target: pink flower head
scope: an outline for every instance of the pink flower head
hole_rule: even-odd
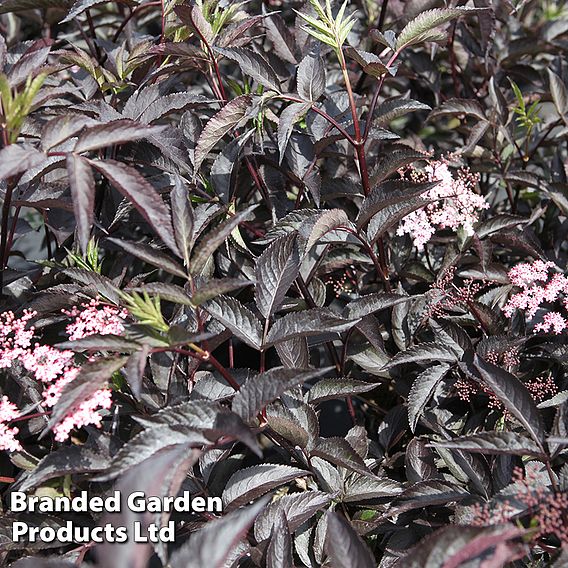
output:
[[[410,174],[414,179],[424,181],[439,181],[437,185],[423,194],[424,199],[435,200],[426,206],[407,215],[401,222],[397,230],[398,235],[409,234],[413,240],[414,245],[420,249],[428,242],[437,229],[449,229],[454,230],[463,229],[468,236],[473,234],[473,225],[478,221],[480,211],[490,206],[482,196],[474,192],[478,177],[465,168],[460,169],[454,178],[445,159],[432,162],[424,168],[422,175],[416,170]]]
[[[20,442],[15,437],[19,432],[18,428],[6,426],[6,423],[20,416],[20,412],[16,406],[4,395],[0,400],[0,450],[13,451],[17,451],[22,449]]]
[[[512,268],[507,275],[513,284],[522,290],[513,294],[502,309],[507,317],[511,317],[517,309],[525,312],[528,319],[532,319],[540,309],[546,309],[546,304],[561,303],[561,310],[565,310],[567,314],[563,314],[559,311],[548,311],[534,328],[535,333],[539,331],[560,334],[568,327],[568,306],[567,302],[568,292],[568,279],[565,274],[555,272],[551,273],[555,267],[554,263],[537,260],[531,263],[521,263]]]
[[[568,328],[568,320],[563,317],[560,313],[556,312],[549,312],[543,316],[543,321],[536,325],[534,329],[536,333],[537,331],[547,332],[552,332],[557,335],[562,333],[562,331]]]
[[[66,350],[60,350],[47,345],[41,345],[37,342],[33,350],[27,350],[20,359],[25,369],[34,373],[36,379],[43,382],[49,382],[55,379],[64,372],[66,368],[70,365],[73,359],[73,352]]]
[[[35,330],[33,326],[27,327],[29,320],[35,316],[35,312],[27,311],[20,318],[16,318],[12,311],[8,311],[0,314],[0,368],[7,368],[11,366],[13,361],[18,359],[24,354],[31,343]]]
[[[110,409],[112,405],[112,397],[110,389],[99,389],[93,395],[83,402],[54,427],[55,440],[61,442],[65,441],[69,436],[71,431],[75,428],[79,428],[86,425],[94,425],[100,428],[102,417],[97,410],[103,409]]]
[[[127,311],[113,306],[102,305],[100,301],[94,299],[87,303],[82,304],[80,308],[75,307],[69,311],[63,311],[67,315],[75,318],[75,320],[65,328],[70,340],[77,340],[95,334],[105,335],[108,334],[120,335],[124,333],[123,321],[127,316]]]

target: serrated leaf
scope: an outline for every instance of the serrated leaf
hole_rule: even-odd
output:
[[[548,72],[551,95],[556,109],[561,118],[567,123],[568,105],[568,93],[564,83],[560,77],[548,68]]]
[[[0,14],[30,10],[41,8],[53,8],[68,9],[71,5],[71,0],[0,0]]]
[[[399,34],[396,43],[396,49],[399,51],[409,46],[439,38],[439,32],[434,29],[464,14],[475,13],[479,11],[477,8],[437,8],[425,11],[408,23]]]
[[[309,475],[309,472],[295,467],[267,463],[239,470],[231,476],[227,483],[222,495],[222,500],[226,509],[233,509],[297,478]]]
[[[330,371],[330,367],[316,370],[293,369],[278,367],[250,378],[235,395],[231,409],[246,421],[252,420],[265,406],[278,398],[285,392],[293,387],[301,384],[306,381],[320,376]]]
[[[379,386],[374,383],[368,383],[363,381],[347,378],[330,378],[321,380],[311,387],[307,394],[307,401],[311,404],[315,404],[330,400],[371,391]]]
[[[499,431],[484,431],[476,434],[461,436],[447,441],[434,443],[433,446],[436,447],[461,450],[469,452],[488,454],[526,455],[542,457],[542,450],[529,438],[521,434],[515,432]]]
[[[99,334],[94,334],[82,338],[63,342],[56,344],[59,349],[69,349],[77,352],[94,350],[99,351],[130,352],[141,350],[142,344],[118,335],[108,334],[101,335]]]
[[[408,202],[412,200],[417,200],[422,194],[436,186],[439,182],[431,182],[420,184],[402,184],[399,182],[385,181],[375,188],[370,193],[363,202],[357,218],[357,226],[360,230],[374,215],[388,207],[400,204],[406,210],[408,207]],[[423,200],[423,204],[427,204],[427,200]],[[392,217],[389,214],[388,218]]]
[[[403,167],[419,160],[429,160],[428,156],[411,148],[402,147],[393,150],[381,156],[371,174],[370,185],[373,188]]]
[[[280,82],[275,72],[263,56],[249,49],[239,47],[229,48],[222,48],[216,47],[215,50],[222,55],[236,62],[239,66],[244,74],[250,77],[261,85],[272,91],[280,92]]]
[[[158,135],[163,129],[163,127],[147,126],[128,119],[121,119],[102,124],[99,124],[86,128],[79,137],[76,143],[73,152],[80,153],[95,150],[118,144],[122,144],[142,139],[151,135]]]
[[[182,287],[173,284],[158,282],[153,283],[149,283],[139,286],[129,288],[125,291],[131,292],[130,291],[142,293],[145,292],[152,296],[159,296],[160,299],[183,305],[194,305],[190,296]]]
[[[485,220],[477,226],[476,233],[480,239],[504,229],[509,229],[528,222],[525,218],[519,216],[506,214],[494,215],[489,219]]]
[[[112,459],[109,468],[95,477],[94,481],[106,481],[114,479],[148,459],[166,449],[178,446],[189,451],[192,446],[201,446],[208,443],[207,439],[200,434],[190,429],[172,428],[166,425],[158,425],[151,428],[144,429],[123,445]]]
[[[254,453],[260,457],[261,453],[255,438],[249,427],[245,425],[239,416],[214,401],[190,401],[164,408],[147,420],[137,420],[149,428],[166,425],[173,429],[186,428],[197,429],[202,434],[213,441],[223,436],[233,438],[242,442],[250,448]]]
[[[296,337],[304,337],[329,333],[339,333],[353,327],[359,320],[347,320],[337,315],[328,308],[315,308],[313,309],[291,313],[277,320],[273,325],[266,338],[265,347],[272,345],[279,342],[292,339]]]
[[[197,306],[220,295],[237,290],[244,287],[249,286],[254,284],[254,281],[252,281],[236,278],[224,278],[222,279],[211,279],[199,286],[194,292],[191,297],[192,304]]]
[[[190,262],[191,273],[197,275],[201,273],[207,262],[213,254],[223,243],[240,223],[249,217],[250,213],[258,206],[252,205],[246,209],[230,217],[212,230],[203,238],[197,247],[196,247]]]
[[[73,5],[69,11],[66,17],[60,22],[61,24],[66,23],[72,20],[90,8],[100,4],[108,3],[108,0],[77,0]]]
[[[214,146],[235,126],[241,121],[252,102],[252,97],[248,95],[244,95],[236,98],[227,103],[223,108],[208,121],[201,134],[197,142],[194,159],[194,168],[196,173],[205,159]]]
[[[113,281],[108,278],[90,270],[85,270],[78,268],[70,268],[62,270],[62,272],[73,280],[81,283],[93,290],[96,294],[101,295],[117,305],[119,303],[120,295],[120,291]]]
[[[376,563],[373,555],[367,546],[348,521],[337,513],[327,512],[327,528],[325,540],[325,549],[335,568],[376,568]]]
[[[365,73],[377,79],[388,73],[388,70],[379,57],[372,53],[351,47],[346,47],[345,54],[359,64]]]
[[[446,505],[451,502],[458,502],[469,497],[470,493],[456,484],[451,482],[435,480],[430,480],[426,481],[419,481],[407,489],[392,502],[391,506],[393,513],[399,514],[406,511],[431,506],[442,505]]]
[[[83,254],[87,251],[90,234],[94,218],[95,186],[95,182],[92,170],[88,161],[83,157],[73,154],[68,154],[66,161],[66,165],[73,204],[74,215],[77,226],[78,239]]]
[[[227,559],[246,535],[258,514],[265,508],[269,500],[268,498],[262,498],[255,503],[207,523],[201,530],[191,536],[190,540],[172,554],[169,564],[172,568],[186,568],[190,566],[194,568],[225,568]]]
[[[211,25],[203,14],[202,7],[199,5],[178,5],[173,9],[183,23],[189,26],[191,30],[196,30],[197,34],[201,39],[202,36],[207,44],[212,44],[216,35]]]
[[[104,387],[115,372],[121,369],[127,361],[127,357],[115,357],[113,358],[99,358],[91,362],[87,362],[83,364],[79,373],[73,381],[64,386],[61,396],[53,409],[48,426],[51,429],[69,414],[76,410],[84,401],[90,397],[97,391]]]
[[[173,112],[178,112],[185,109],[200,106],[205,106],[215,102],[212,100],[200,95],[189,92],[178,92],[160,96],[145,107],[138,105],[134,108],[134,115],[130,117],[144,124],[149,124],[166,116]]]
[[[176,175],[173,189],[171,193],[172,219],[176,244],[181,253],[185,263],[186,267],[190,267],[190,258],[193,241],[193,211],[190,200],[188,189],[179,176]]]
[[[408,215],[413,212],[421,209],[436,200],[435,198],[427,199],[420,197],[410,197],[408,200],[389,205],[383,208],[371,218],[368,226],[367,233],[368,237],[373,244],[389,230],[393,228]]]
[[[345,484],[344,493],[342,501],[347,503],[352,502],[357,502],[373,500],[379,498],[392,497],[400,494],[403,489],[401,484],[388,478],[377,478],[360,475],[351,475]]]
[[[26,491],[46,482],[51,479],[68,475],[73,475],[84,473],[92,473],[106,469],[108,466],[109,458],[100,451],[96,451],[92,448],[74,445],[72,446],[65,446],[46,455],[39,463],[35,469],[25,475],[21,483],[18,488],[19,491]]]
[[[290,529],[293,532],[306,521],[330,503],[332,495],[319,491],[308,491],[301,493],[297,493],[286,495],[271,503],[262,511],[255,522],[254,531],[254,536],[258,542],[263,542],[270,537],[273,525],[278,512],[282,512],[285,516]]]
[[[279,163],[282,163],[287,146],[295,124],[306,114],[311,105],[308,103],[293,103],[285,108],[281,113],[279,117],[277,138],[278,136]]]
[[[293,564],[291,536],[285,514],[280,510],[276,515],[276,519],[273,528],[269,544],[266,551],[266,568],[290,568]]]
[[[311,51],[303,58],[298,67],[297,76],[297,91],[300,97],[307,101],[316,102],[324,92],[326,84],[326,74],[324,64],[319,52]]]
[[[160,195],[148,181],[135,169],[123,163],[113,160],[89,160],[90,165],[104,175],[118,191],[122,193],[137,209],[162,240],[174,253],[180,254],[175,241],[169,209],[163,201]]]
[[[299,233],[304,240],[305,238],[304,252],[308,253],[315,244],[328,233],[340,227],[350,225],[347,215],[343,209],[332,209],[325,210],[320,213],[309,218],[300,225],[299,229]]]
[[[293,233],[272,242],[258,258],[256,262],[255,271],[256,284],[255,295],[258,309],[267,320],[280,306],[289,288],[299,274],[300,260],[296,235]]]
[[[223,203],[227,203],[230,201],[232,184],[235,172],[238,171],[238,165],[239,159],[247,142],[256,131],[250,130],[227,144],[217,156],[212,166],[210,174],[212,184],[217,194]]]
[[[41,147],[45,152],[73,137],[86,126],[97,124],[97,121],[88,117],[74,114],[59,116],[48,121],[42,129],[41,136]]]
[[[115,244],[134,256],[167,272],[183,278],[188,278],[181,266],[162,251],[152,246],[142,243],[135,243],[113,238],[106,239]]]
[[[416,296],[411,297],[393,293],[388,293],[380,292],[361,297],[351,301],[345,308],[343,312],[343,316],[348,319],[353,319],[362,318],[368,315],[376,312],[416,298]]]
[[[237,300],[233,298],[221,295],[207,302],[203,307],[208,313],[230,330],[240,339],[255,349],[260,350],[262,345],[262,327],[259,320],[249,309],[244,306]]]
[[[47,160],[47,156],[30,145],[26,144],[10,144],[0,150],[0,180],[4,180],[30,169],[37,167]]]
[[[380,126],[387,126],[394,120],[410,112],[425,110],[431,110],[431,107],[417,100],[402,98],[392,98],[379,105],[375,111],[373,124]]]
[[[432,343],[423,343],[418,345],[413,346],[406,350],[398,353],[385,365],[384,369],[390,369],[398,365],[416,362],[427,362],[431,361],[455,363],[457,360],[456,352],[450,348],[440,344]]]
[[[326,460],[331,463],[348,469],[364,475],[373,476],[372,472],[368,469],[363,460],[355,451],[346,439],[337,437],[332,437],[328,438],[318,438],[310,452],[311,456],[316,456]]]
[[[440,106],[435,108],[429,115],[429,119],[441,116],[469,115],[475,117],[480,120],[487,120],[481,105],[477,101],[468,99],[459,99],[453,98],[445,101]]]
[[[288,341],[280,342],[274,346],[283,365],[289,368],[307,368],[309,365],[309,350],[306,338],[299,337]]]
[[[428,402],[433,395],[439,383],[450,369],[450,365],[446,364],[442,364],[431,367],[420,373],[413,383],[408,398],[408,420],[412,432],[415,431],[418,421]]]
[[[507,546],[507,540],[516,539],[523,535],[524,530],[507,524],[488,527],[460,526],[446,526],[430,535],[393,564],[393,568],[438,568],[442,566],[446,568],[457,568],[465,563],[470,564],[475,563],[481,556],[486,566],[503,566],[515,554],[515,548]],[[495,549],[499,546],[504,547],[505,556],[501,559],[497,558],[497,562],[493,562],[492,555],[487,554],[490,549]]]
[[[541,449],[545,438],[545,431],[542,418],[531,395],[524,384],[515,376],[501,368],[486,361],[475,355],[473,365],[479,376],[506,408],[526,429],[529,434]]]

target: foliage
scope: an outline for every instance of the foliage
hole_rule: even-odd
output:
[[[0,322],[0,437],[3,495],[15,490],[46,496],[104,495],[116,488],[164,497],[183,491],[222,499],[222,513],[173,513],[176,543],[121,544],[12,542],[12,521],[57,528],[69,520],[65,513],[6,513],[0,523],[0,557],[7,566],[298,567],[299,568],[566,566],[568,539],[568,273],[568,144],[568,12],[561,1],[445,2],[434,0],[333,1],[127,0],[0,0],[0,247],[2,311]],[[80,513],[73,520],[85,526],[107,522],[95,513]],[[118,525],[143,519],[123,512]],[[160,513],[154,519],[165,526],[171,513]]]

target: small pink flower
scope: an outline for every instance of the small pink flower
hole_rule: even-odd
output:
[[[54,428],[55,440],[61,442],[65,441],[69,436],[71,431],[75,428],[79,428],[86,425],[94,425],[100,428],[102,417],[98,411],[101,409],[110,409],[112,405],[112,395],[110,389],[102,389],[95,392],[93,395],[83,402],[60,422]]]
[[[19,319],[11,312],[4,312],[0,317],[0,368],[7,368],[18,362],[38,381],[44,385],[42,407],[51,409],[59,400],[65,387],[74,381],[82,369],[75,364],[73,352],[38,343],[31,345],[36,329],[28,324],[30,319],[35,316],[35,312],[25,312]],[[121,335],[124,331],[124,320],[127,316],[127,312],[116,307],[103,305],[96,299],[64,313],[74,319],[66,328],[71,339],[79,339],[94,334],[112,334]],[[73,428],[78,428],[90,424],[100,427],[102,418],[98,410],[109,409],[112,404],[112,393],[110,389],[105,388],[97,391],[70,413],[54,428],[55,437],[58,442],[65,441]],[[0,449],[12,451],[22,448],[15,436],[18,432],[18,428],[10,428],[6,423],[21,415],[19,411],[5,396],[0,402]]]
[[[560,313],[556,312],[549,312],[543,316],[543,321],[535,326],[534,330],[536,332],[540,331],[547,332],[553,331],[554,334],[561,334],[563,330],[568,329],[568,321]]]
[[[87,303],[82,304],[80,308],[76,307],[69,311],[64,311],[65,314],[76,319],[65,328],[70,340],[77,340],[95,334],[105,335],[109,334],[120,335],[124,333],[124,327],[123,322],[127,315],[127,311],[113,306],[102,305],[100,301],[94,299]]]
[[[41,345],[37,343],[33,350],[28,350],[21,356],[20,360],[25,368],[29,371],[34,373],[36,379],[43,382],[49,382],[57,378],[69,366],[73,359],[73,352],[66,350],[59,350],[47,345]]]
[[[420,249],[431,239],[437,229],[464,230],[467,235],[473,235],[473,225],[478,221],[480,211],[489,207],[483,196],[475,193],[474,188],[479,178],[464,167],[458,171],[455,177],[451,173],[446,159],[435,161],[426,166],[422,174],[414,169],[409,176],[417,181],[439,181],[438,185],[423,194],[423,198],[435,201],[407,215],[401,222],[397,230],[398,235],[409,234],[415,246]]]
[[[502,310],[507,317],[512,317],[516,310],[523,310],[530,321],[540,309],[546,309],[546,304],[553,304],[559,301],[563,308],[568,312],[568,276],[557,272],[550,274],[556,266],[551,262],[545,262],[538,260],[531,263],[521,263],[511,269],[508,274],[509,278],[514,285],[522,289],[518,292],[512,294]],[[560,311],[548,311],[543,317],[541,322],[534,326],[534,333],[541,331],[549,333],[560,334],[568,327],[568,314],[563,315]]]
[[[15,427],[10,427],[4,424],[20,416],[20,412],[15,404],[11,403],[7,397],[3,396],[0,400],[0,450],[13,451],[17,451],[22,449],[20,442],[14,437],[18,434],[19,429]]]

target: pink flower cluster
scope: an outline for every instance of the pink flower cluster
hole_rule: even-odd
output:
[[[80,308],[74,307],[69,311],[63,312],[70,317],[74,318],[74,321],[65,328],[70,340],[77,340],[93,334],[108,335],[108,334],[119,335],[123,334],[124,330],[123,320],[127,317],[127,311],[119,309],[113,306],[103,305],[97,300],[94,299],[87,303],[82,304]]]
[[[564,492],[552,492],[545,486],[535,470],[527,467],[526,476],[521,468],[515,468],[513,472],[513,479],[515,492],[511,499],[493,504],[476,505],[472,508],[473,516],[472,524],[476,526],[488,526],[506,523],[517,518],[520,512],[519,507],[524,507],[525,512],[530,513],[532,520],[530,526],[535,528],[532,538],[533,544],[543,537],[554,536],[564,548],[568,547],[568,525],[565,521],[568,511],[568,495]]]
[[[466,168],[459,169],[455,178],[451,173],[446,159],[442,159],[431,163],[421,172],[414,170],[410,175],[416,181],[428,182],[439,181],[436,186],[423,194],[423,198],[434,201],[406,216],[401,222],[397,230],[398,235],[410,234],[415,246],[420,249],[431,239],[437,229],[463,229],[468,236],[473,234],[473,225],[478,221],[480,211],[489,207],[483,196],[475,193],[474,189],[479,177]]]
[[[537,260],[531,263],[520,263],[509,271],[508,275],[512,284],[522,289],[510,297],[508,303],[503,307],[503,311],[507,317],[511,317],[517,309],[525,312],[529,320],[533,319],[539,309],[544,308],[546,304],[551,304],[558,302],[562,305],[564,310],[568,311],[568,276],[554,271],[555,267],[554,263]],[[568,314],[564,315],[558,311],[548,311],[539,323],[534,326],[533,332],[551,332],[558,335],[568,328]]]
[[[39,381],[45,385],[42,405],[45,409],[53,407],[60,398],[64,388],[78,376],[81,368],[75,364],[73,351],[63,350],[39,343],[31,344],[36,328],[27,324],[36,313],[26,312],[20,318],[16,318],[12,312],[6,312],[0,315],[0,368],[7,368],[17,361]],[[97,299],[63,313],[75,319],[65,328],[71,339],[78,339],[94,334],[121,334],[124,330],[123,321],[127,315],[125,311],[112,306],[103,306]],[[92,424],[99,426],[101,421],[100,409],[109,409],[112,403],[111,392],[107,387],[97,391],[66,416],[53,429],[56,440],[62,442],[66,440],[73,429]],[[0,405],[0,448],[12,451],[21,447],[14,437],[18,428],[10,428],[5,424],[19,415],[19,410],[4,397]]]
[[[21,415],[15,404],[11,403],[7,397],[3,396],[0,400],[0,450],[15,451],[21,450],[21,444],[15,437],[19,431],[17,427],[10,427],[6,424]]]

